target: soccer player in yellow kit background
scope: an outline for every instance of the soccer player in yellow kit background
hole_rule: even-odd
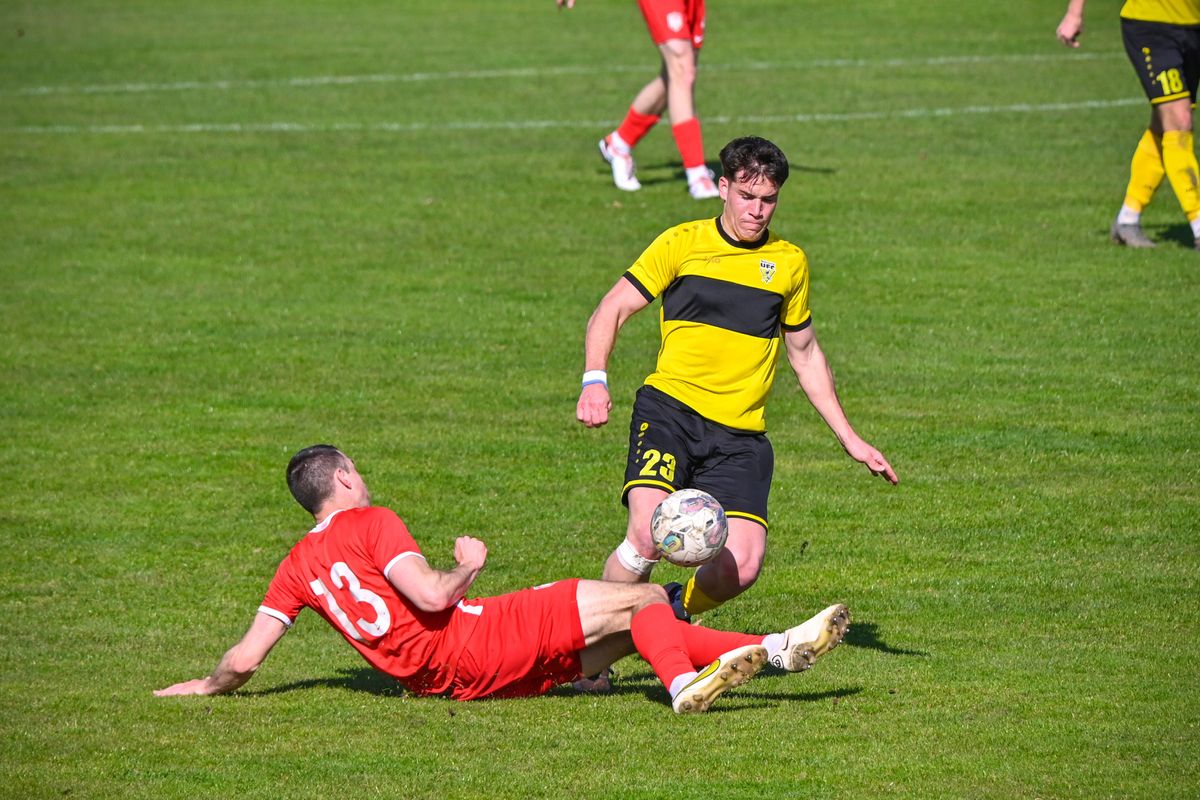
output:
[[[1193,146],[1193,109],[1200,80],[1200,0],[1126,0],[1120,13],[1124,45],[1151,105],[1151,119],[1133,154],[1125,199],[1110,232],[1114,241],[1137,249],[1156,246],[1141,229],[1141,214],[1166,176],[1190,224],[1196,249],[1200,249],[1200,172]],[[1065,14],[1056,31],[1057,38],[1069,47],[1078,47],[1086,0],[1070,0]]]

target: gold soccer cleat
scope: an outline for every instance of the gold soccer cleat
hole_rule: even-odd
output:
[[[828,607],[805,622],[784,632],[784,646],[770,661],[776,667],[794,672],[804,671],[812,666],[818,658],[831,650],[841,642],[849,628],[850,616],[847,607],[841,604],[836,604]]]
[[[743,684],[756,674],[766,663],[767,657],[766,649],[760,645],[747,645],[727,652],[699,673],[695,679],[681,689],[671,703],[676,714],[693,714],[705,712],[716,698],[727,690]]]

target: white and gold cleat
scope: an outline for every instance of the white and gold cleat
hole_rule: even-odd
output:
[[[843,639],[849,629],[850,617],[848,608],[842,604],[835,604],[828,607],[803,623],[784,632],[785,638],[783,648],[770,660],[773,666],[793,672],[808,670],[817,659],[837,646]]]
[[[694,714],[706,712],[714,700],[727,690],[742,685],[757,673],[767,663],[767,651],[762,645],[747,645],[730,651],[722,655],[702,671],[673,698],[672,705],[676,714]]]

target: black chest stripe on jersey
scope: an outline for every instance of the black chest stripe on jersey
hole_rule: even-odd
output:
[[[665,321],[682,321],[697,322],[747,335],[763,338],[774,338],[780,332],[780,316],[783,300],[779,294],[757,288],[701,276],[687,275],[671,284],[663,294],[663,316]]]

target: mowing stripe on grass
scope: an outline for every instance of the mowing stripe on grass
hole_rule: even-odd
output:
[[[646,73],[647,65],[622,65],[537,67],[340,76],[326,76],[249,80],[186,81],[159,83],[130,83],[81,86],[53,86],[27,87],[6,91],[2,94],[28,96],[48,95],[200,91],[222,91],[253,88],[290,87],[315,87],[369,84],[491,79],[537,78],[618,73]],[[843,68],[885,68],[1051,61],[1124,59],[1125,53],[1112,51],[1092,53],[942,56],[921,58],[863,59],[822,59],[792,62],[754,62],[723,64],[704,64],[703,69],[708,72],[768,71]]]
[[[611,119],[602,121],[562,120],[455,121],[436,123],[302,123],[284,122],[262,123],[206,123],[150,125],[137,124],[24,126],[0,129],[6,134],[51,135],[102,134],[275,133],[317,134],[347,132],[413,133],[467,131],[503,131],[566,128],[592,129],[610,127],[617,122]],[[1027,104],[905,109],[842,113],[805,113],[789,115],[706,116],[706,124],[853,122],[860,121],[1014,113],[1039,113],[1081,110],[1098,110],[1145,104],[1144,97],[1107,100],[1095,100],[1066,103]]]

